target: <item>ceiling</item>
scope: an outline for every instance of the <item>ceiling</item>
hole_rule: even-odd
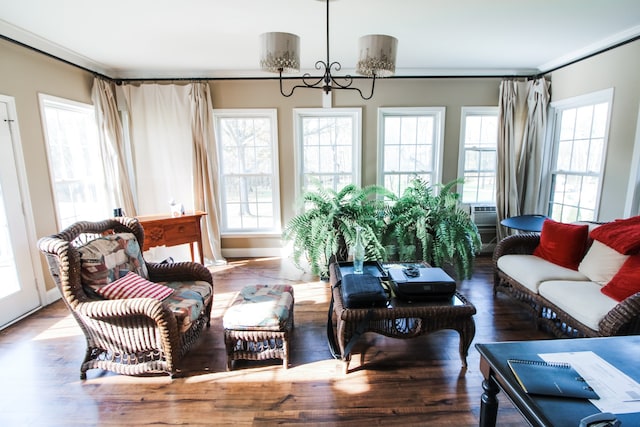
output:
[[[326,3],[321,0],[114,0],[100,2],[93,0],[0,0],[0,35],[35,48],[109,77],[125,79],[271,77],[258,69],[259,35],[264,32],[279,31],[295,33],[300,36],[301,72],[314,71],[314,62],[326,59]],[[330,0],[330,60],[341,62],[343,74],[353,72],[357,58],[358,37],[368,34],[390,34],[398,39],[397,76],[530,75],[548,71],[607,48],[640,37],[640,0]]]

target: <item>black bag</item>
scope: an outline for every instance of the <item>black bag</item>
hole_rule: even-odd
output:
[[[362,308],[385,307],[387,302],[387,296],[379,278],[369,274],[348,274],[342,277],[341,290],[344,306],[348,308]]]

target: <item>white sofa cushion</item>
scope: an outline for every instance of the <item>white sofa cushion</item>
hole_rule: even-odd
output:
[[[498,268],[525,287],[537,294],[540,283],[550,280],[562,280],[585,281],[589,280],[586,276],[578,271],[559,266],[534,255],[523,255],[512,254],[500,256],[497,263]]]
[[[612,248],[596,240],[594,240],[586,255],[581,262],[578,270],[592,281],[604,285],[612,279],[620,269],[629,256],[621,254]]]
[[[601,285],[595,282],[587,281],[578,281],[552,280],[540,284],[539,289],[539,294],[578,321],[592,329],[597,331],[599,328],[599,323],[609,311],[610,311],[619,303],[615,300],[605,295],[601,291]]]

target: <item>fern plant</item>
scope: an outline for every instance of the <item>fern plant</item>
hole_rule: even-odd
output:
[[[467,212],[460,207],[460,195],[453,191],[454,186],[462,182],[455,180],[439,187],[439,194],[434,194],[433,188],[420,178],[414,178],[401,196],[390,209],[382,240],[385,246],[395,247],[398,261],[424,260],[431,265],[441,267],[449,263],[454,268],[459,278],[471,278],[474,257],[481,250],[481,239],[477,228]]]
[[[365,260],[385,259],[385,252],[380,240],[386,208],[384,197],[394,197],[391,193],[382,187],[373,185],[361,188],[351,183],[339,191],[320,187],[305,192],[302,198],[303,212],[291,219],[283,231],[283,240],[293,241],[293,257],[298,268],[303,255],[310,264],[312,274],[326,276],[328,271],[328,264],[331,259],[347,261],[349,250],[354,244],[356,239],[356,225],[361,226],[361,236],[365,244]]]

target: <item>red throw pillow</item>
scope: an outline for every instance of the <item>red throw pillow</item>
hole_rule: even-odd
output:
[[[600,289],[602,293],[618,301],[621,301],[634,294],[640,291],[640,253],[629,257],[622,266],[618,272],[605,286]]]
[[[152,298],[162,300],[172,294],[174,290],[171,288],[158,283],[151,282],[132,272],[128,272],[126,275],[107,285],[98,288],[96,292],[105,298],[110,299],[145,298]]]
[[[555,264],[578,271],[578,266],[584,255],[588,239],[589,230],[588,225],[581,225],[561,223],[547,218],[543,223],[540,238],[540,242],[534,251],[533,254]]]

